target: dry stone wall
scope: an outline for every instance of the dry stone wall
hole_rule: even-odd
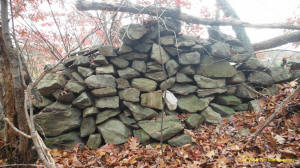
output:
[[[245,82],[254,88],[268,87],[273,84],[291,79],[293,76],[284,69],[277,68],[276,70],[265,69],[256,59],[246,59],[249,55],[237,39],[213,30],[209,30],[210,38],[206,40],[199,40],[195,38],[179,34],[178,23],[174,21],[167,21],[160,29],[160,42],[158,42],[158,29],[156,23],[150,22],[143,25],[135,24],[124,26],[120,31],[123,42],[121,48],[113,48],[106,45],[76,53],[44,77],[37,87],[43,98],[43,102],[34,102],[35,112],[34,121],[40,133],[45,136],[45,142],[47,146],[52,148],[56,147],[65,149],[70,148],[81,141],[93,149],[105,144],[123,144],[129,137],[134,136],[143,144],[160,141],[160,126],[161,121],[160,114],[163,110],[166,114],[163,125],[163,140],[173,146],[180,146],[191,142],[190,137],[182,133],[185,128],[193,129],[204,123],[216,124],[220,123],[223,117],[229,117],[238,111],[248,110],[248,102],[257,96],[240,84]],[[162,98],[163,90],[170,90],[178,98],[178,108],[172,111],[165,106]],[[184,120],[178,118],[177,114],[188,113]]]

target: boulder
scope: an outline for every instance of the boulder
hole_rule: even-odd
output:
[[[81,121],[80,132],[80,137],[84,137],[89,136],[89,135],[94,133],[96,129],[96,123],[94,117],[86,117],[88,118],[83,118],[82,123]]]
[[[210,105],[214,111],[218,113],[223,117],[229,116],[235,113],[235,111],[231,108],[227,106],[219,105],[220,104],[211,103]]]
[[[164,71],[160,71],[158,72],[146,73],[145,76],[146,77],[156,81],[160,81],[158,82],[163,81],[168,78],[167,77],[167,76],[165,72]]]
[[[138,89],[134,88],[129,88],[119,91],[119,95],[121,100],[123,100],[133,102],[139,102],[140,100],[140,91]]]
[[[200,56],[199,52],[190,52],[188,53],[184,53],[179,55],[179,63],[183,65],[194,64],[199,64],[200,62]]]
[[[73,80],[69,80],[65,86],[66,89],[74,93],[78,94],[85,90],[85,86],[84,86],[78,82]]]
[[[114,67],[112,65],[108,65],[106,66],[96,67],[96,74],[114,74],[115,72]]]
[[[117,110],[107,109],[109,110],[105,110],[103,111],[98,113],[96,119],[96,123],[97,125],[101,123],[102,123],[110,118],[117,116],[117,115],[121,113],[119,112],[121,111]]]
[[[219,42],[217,42],[210,46],[211,50],[211,54],[216,57],[225,58],[229,58],[231,55],[230,50],[230,46],[228,44],[221,42],[217,41]]]
[[[105,97],[97,99],[96,99],[95,103],[97,108],[103,109],[104,108],[110,108],[115,109],[119,108],[119,98],[118,96],[114,96],[112,97]]]
[[[197,87],[193,85],[187,84],[176,84],[170,89],[173,93],[183,95],[188,95],[195,92],[197,89]]]
[[[109,46],[101,46],[99,49],[99,54],[102,55],[106,56],[107,57],[112,57],[117,56],[116,52],[115,52],[113,47]]]
[[[204,120],[208,123],[215,124],[220,124],[222,120],[222,119],[221,115],[213,110],[212,108],[208,107],[203,111],[202,110],[201,115],[206,119]]]
[[[89,57],[85,56],[76,56],[74,61],[72,65],[72,66],[76,66],[74,67],[79,66],[89,66],[90,62]]]
[[[231,76],[233,77],[229,79],[229,83],[235,84],[240,83],[242,83],[246,81],[246,78],[243,72],[240,71],[238,72],[233,76]]]
[[[70,78],[76,81],[80,82],[84,82],[84,79],[80,76],[81,75],[76,72],[72,72],[70,76]]]
[[[169,59],[169,57],[167,53],[162,47],[155,43],[153,43],[152,49],[151,58],[161,64],[162,64],[166,63]]]
[[[99,113],[98,109],[95,107],[89,107],[83,110],[83,116],[84,118],[87,117],[95,115]]]
[[[150,143],[150,137],[143,129],[139,129],[137,130],[133,130],[133,134],[135,138],[136,137],[137,138],[139,143],[146,144]]]
[[[131,87],[134,87],[142,91],[154,91],[156,89],[157,85],[158,84],[154,81],[146,78],[134,78],[132,81],[131,85],[133,86]]]
[[[162,82],[161,81],[160,88],[162,90],[166,90],[174,86],[176,79],[175,77],[172,77],[168,79]]]
[[[118,52],[118,54],[124,54],[129,53],[133,51],[133,49],[127,45],[123,43],[119,49]]]
[[[249,110],[256,113],[261,111],[262,109],[261,105],[260,100],[256,100],[258,99],[254,100],[248,102],[248,106]]]
[[[223,79],[212,79],[202,76],[198,75],[194,75],[194,79],[196,82],[199,88],[203,88],[207,89],[214,88],[224,87],[225,85],[225,80]]]
[[[189,83],[193,82],[193,80],[185,74],[183,73],[178,72],[176,75],[176,82],[181,83]]]
[[[128,139],[131,134],[131,133],[130,129],[125,126],[122,122],[116,119],[111,119],[98,126],[97,127],[98,131],[101,132],[102,135],[106,144],[114,144],[116,145],[121,144],[127,142]]]
[[[127,126],[135,129],[140,128],[136,125],[136,121],[132,118],[128,117],[123,113],[124,114],[120,114],[118,117],[121,122]]]
[[[79,66],[78,65],[77,70],[84,78],[86,78],[92,75],[94,72],[91,68],[83,67]]]
[[[144,61],[140,61],[136,60],[134,62],[133,60],[132,67],[132,68],[139,72],[144,73],[145,73],[147,69],[146,64]]]
[[[66,80],[62,74],[51,73],[47,73],[42,80],[38,83],[37,88],[37,89],[41,95],[50,95],[56,91],[57,89],[61,88],[65,85],[67,81]]]
[[[120,78],[129,79],[134,78],[140,76],[140,73],[132,68],[129,67],[121,70],[119,70],[117,71]]]
[[[190,65],[189,65],[182,67],[180,71],[179,72],[189,75],[195,75],[196,73],[196,71],[194,67]]]
[[[216,100],[217,103],[223,105],[230,105],[228,106],[233,105],[238,105],[242,103],[242,100],[235,96],[231,95],[221,95],[217,97]]]
[[[150,108],[140,106],[140,105],[124,101],[123,100],[123,104],[132,112],[134,118],[138,121],[147,119],[151,119],[156,116],[157,116],[157,112]]]
[[[133,60],[146,60],[148,57],[148,55],[144,53],[131,52],[131,53],[124,54],[119,57],[122,58],[123,58],[130,61]]]
[[[39,109],[43,108],[53,103],[52,101],[47,98],[42,96],[41,99],[42,97],[42,101],[39,101],[35,99],[32,101],[33,106]]]
[[[221,78],[229,78],[234,76],[237,72],[235,68],[232,65],[231,66],[229,62],[225,61],[215,61],[215,62],[208,64],[203,63],[203,64],[200,65],[200,69],[198,69],[197,74],[199,74],[206,77]]]
[[[147,66],[146,70],[147,68],[146,72],[153,72],[162,71],[162,69],[163,69],[161,64],[157,63],[158,62],[150,61],[152,62],[147,62],[147,63],[146,67]]]
[[[238,85],[236,89],[235,94],[236,96],[241,98],[252,99],[256,97],[257,95],[247,88],[246,86],[242,85]],[[249,86],[250,87],[255,90],[253,87]]]
[[[250,73],[249,78],[248,76],[248,81],[253,84],[259,85],[268,86],[273,84],[273,80],[271,76],[268,74],[264,72],[257,71],[255,72]]]
[[[131,24],[129,25],[125,25],[125,26],[121,28],[120,33],[121,35],[120,36],[121,38],[124,34],[126,37],[127,38],[131,40],[136,40],[140,39],[147,33],[147,29],[144,25],[138,24]]]
[[[93,134],[89,135],[88,141],[87,142],[87,146],[91,149],[95,149],[99,148],[102,142],[101,135],[102,134],[96,133],[98,134]]]
[[[178,105],[179,109],[189,112],[194,113],[202,110],[208,107],[208,101],[204,99],[200,99],[196,96],[194,95],[190,95],[188,96],[180,97],[178,100]]]
[[[160,43],[165,46],[173,46],[175,43],[175,37],[171,35],[169,36],[162,36],[160,39]]]
[[[163,95],[161,91],[155,91],[157,92],[153,92],[141,94],[141,105],[146,107],[162,110],[163,108],[163,104],[162,97]]]
[[[57,148],[66,150],[70,150],[74,148],[74,146],[82,142],[81,138],[78,136],[77,132],[73,132],[75,131],[67,133],[56,137],[46,137],[44,141],[46,146],[50,148]]]
[[[292,74],[290,73],[288,69],[285,69],[281,67],[275,67],[270,69],[271,75],[273,79],[274,83],[278,83],[290,80],[292,78]]]
[[[152,44],[143,43],[139,43],[133,47],[134,49],[135,50],[142,53],[147,53],[151,50],[152,46]]]
[[[71,105],[62,104],[56,101],[56,102],[53,103],[45,107],[42,111],[43,112],[48,112],[59,111],[63,111],[69,108],[71,108]]]
[[[89,88],[99,88],[112,87],[116,87],[116,84],[115,77],[114,77],[111,75],[93,75],[85,79],[85,81],[84,81]]]
[[[108,63],[108,61],[107,61],[105,56],[101,55],[97,55],[94,59],[94,61],[96,64],[101,66],[102,65],[107,65]]]
[[[77,98],[72,101],[72,104],[77,107],[81,109],[83,109],[92,105],[93,103],[91,99],[87,94],[88,93],[84,92],[80,94]]]
[[[117,95],[117,91],[116,88],[111,87],[107,87],[107,88],[94,89],[91,91],[92,95],[94,95],[96,97],[102,97],[113,96]]]
[[[118,68],[124,68],[128,67],[129,63],[126,59],[121,58],[117,57],[114,58],[110,60],[111,63]]]
[[[223,87],[222,88],[206,89],[198,89],[197,92],[198,97],[205,97],[216,94],[221,94],[227,92],[227,88]]]
[[[244,104],[240,104],[236,106],[231,107],[236,111],[245,111],[249,110],[249,106],[248,103],[242,103]]]
[[[176,74],[178,70],[179,66],[177,62],[175,60],[171,59],[168,61],[167,60],[165,67],[169,77],[170,77]]]
[[[185,123],[189,129],[192,129],[197,128],[204,122],[204,118],[203,115],[197,114],[193,114],[189,115],[185,120]]]
[[[174,147],[179,147],[183,146],[187,144],[191,144],[192,142],[192,140],[190,136],[186,134],[183,134],[178,136],[171,138],[173,139],[168,140],[168,144],[169,144]]]
[[[119,89],[123,89],[131,87],[130,86],[130,85],[127,79],[119,78],[116,79],[117,84],[117,88]]]

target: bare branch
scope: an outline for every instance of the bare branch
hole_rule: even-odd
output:
[[[15,127],[9,120],[8,118],[4,118],[4,120],[7,124],[8,122],[8,124],[14,131],[23,136],[29,139],[32,137],[29,135],[28,135]]]

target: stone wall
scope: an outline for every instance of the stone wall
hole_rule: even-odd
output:
[[[122,144],[131,136],[136,136],[142,144],[160,141],[160,113],[164,110],[166,114],[163,126],[163,140],[174,146],[178,146],[191,142],[190,137],[182,133],[184,128],[194,129],[203,123],[219,124],[223,117],[229,117],[238,111],[248,110],[248,102],[257,96],[240,83],[246,83],[255,88],[268,87],[275,83],[291,80],[292,76],[287,70],[281,68],[271,69],[266,69],[255,59],[246,59],[248,55],[245,50],[237,39],[213,30],[209,30],[210,38],[206,40],[198,40],[192,37],[178,34],[178,22],[167,21],[160,29],[160,46],[158,42],[158,33],[157,24],[150,22],[144,25],[134,24],[123,27],[120,32],[124,44],[119,48],[114,48],[107,46],[102,46],[79,52],[75,54],[52,72],[46,75],[37,87],[43,98],[43,102],[34,102],[35,112],[34,120],[40,133],[45,136],[45,144],[50,147],[69,148],[78,143],[83,142],[93,149],[105,144]],[[162,98],[162,90],[169,90],[177,97],[178,101],[177,109],[172,111],[165,107]],[[177,114],[188,113],[184,120],[178,118]]]

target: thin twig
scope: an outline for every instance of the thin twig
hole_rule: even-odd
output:
[[[4,118],[4,120],[14,131],[23,136],[29,139],[32,137],[29,135],[28,135],[15,127],[13,124],[13,123],[10,122],[8,118]]]

